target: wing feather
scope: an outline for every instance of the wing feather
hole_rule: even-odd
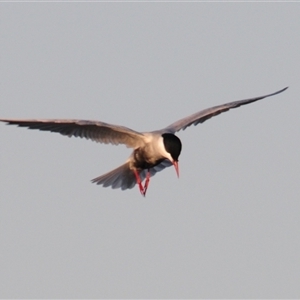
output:
[[[16,125],[20,127],[26,127],[30,129],[34,129],[44,131],[56,132],[69,137],[77,137],[89,139],[101,143],[118,145],[119,144],[124,144],[128,147],[135,148],[144,144],[144,136],[143,134],[122,126],[108,124],[103,122],[96,121],[76,120],[60,120],[56,119],[52,120],[33,120],[11,119],[1,119],[0,121],[6,122],[10,125]]]
[[[278,91],[274,93],[266,95],[248,99],[236,101],[216,106],[203,110],[184,118],[177,121],[168,126],[162,130],[167,132],[174,133],[178,131],[186,129],[188,126],[195,125],[202,123],[209,119],[213,117],[229,110],[235,108],[269,97],[280,93],[286,90],[289,87],[285,87],[285,88]]]

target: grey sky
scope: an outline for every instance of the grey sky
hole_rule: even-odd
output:
[[[58,134],[33,131],[1,124],[0,211],[0,298],[38,297],[57,298],[165,298],[169,297],[198,298],[258,298],[300,298],[300,267],[299,130],[300,32],[299,3],[5,3],[0,3],[1,59],[0,70],[0,118],[74,118],[98,120],[142,131],[158,129],[199,110],[222,103],[267,94],[289,86],[285,93],[228,112],[178,134],[183,144],[180,160],[180,180],[176,176],[174,168],[169,168],[152,178],[145,200],[137,188],[124,192],[91,184],[89,180],[118,166],[126,160],[131,150],[123,146],[116,147],[73,138],[69,139]]]

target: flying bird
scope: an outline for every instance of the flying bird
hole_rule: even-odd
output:
[[[145,196],[150,181],[150,177],[170,166],[174,165],[178,178],[179,176],[179,168],[178,161],[182,146],[180,139],[174,133],[185,129],[189,126],[202,123],[214,116],[227,111],[280,93],[286,90],[288,87],[270,94],[249,99],[236,101],[216,106],[200,111],[173,123],[163,129],[150,132],[138,132],[123,126],[114,125],[98,121],[58,119],[0,119],[10,125],[15,125],[22,127],[44,131],[56,132],[69,137],[77,137],[89,139],[96,142],[115,145],[122,144],[134,149],[125,163],[117,168],[105,174],[93,179],[92,182],[105,187],[120,188],[124,190],[133,188],[137,184],[142,195]]]

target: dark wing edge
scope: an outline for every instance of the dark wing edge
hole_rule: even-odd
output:
[[[229,110],[233,108],[236,108],[268,97],[276,95],[284,91],[289,87],[286,87],[278,91],[267,95],[252,98],[243,100],[240,100],[220,105],[209,108],[198,112],[194,114],[179,120],[171,124],[162,130],[172,133],[185,129],[193,124],[196,125],[204,122],[209,119],[213,117]]]
[[[142,144],[143,144],[143,134],[122,126],[108,124],[103,122],[82,120],[62,120],[58,119],[48,120],[42,120],[34,119],[30,120],[14,119],[0,119],[0,121],[5,122],[9,125],[16,125],[19,127],[24,127],[37,130],[55,132],[70,137],[77,137],[89,139],[93,141],[108,144],[112,144],[116,145],[120,144],[124,144],[128,147],[134,148]]]

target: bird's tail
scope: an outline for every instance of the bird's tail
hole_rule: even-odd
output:
[[[105,174],[91,180],[92,182],[97,184],[99,185],[103,185],[103,187],[107,187],[111,186],[114,189],[121,188],[122,190],[129,189],[133,188],[134,187],[136,183],[136,179],[134,173],[129,167],[129,163],[127,161],[126,163],[111,171]]]

